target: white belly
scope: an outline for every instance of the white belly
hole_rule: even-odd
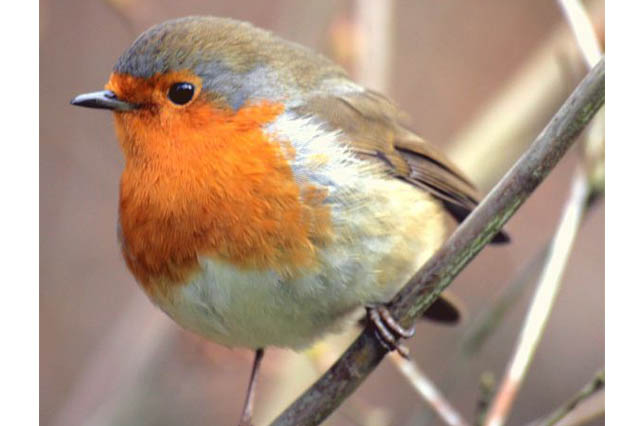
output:
[[[273,346],[303,348],[327,333],[340,331],[345,325],[365,314],[361,307],[368,303],[387,302],[415,271],[439,246],[444,238],[444,217],[438,205],[420,193],[420,199],[399,209],[393,208],[395,203],[388,203],[384,226],[380,226],[381,216],[372,220],[351,214],[349,222],[353,225],[351,232],[339,235],[331,245],[318,251],[318,268],[300,277],[285,278],[272,271],[246,270],[222,261],[209,258],[200,258],[202,272],[185,286],[173,288],[168,297],[156,298],[155,302],[177,322],[186,328],[224,345],[254,348]],[[397,201],[398,191],[392,192]],[[398,181],[401,188],[408,185]]]

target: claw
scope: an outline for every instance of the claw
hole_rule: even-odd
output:
[[[407,329],[401,326],[393,317],[388,309],[385,306],[381,305],[378,308],[380,315],[388,327],[392,329],[396,334],[403,338],[407,339],[413,337],[415,334],[415,328],[413,325],[411,328]]]
[[[411,338],[415,333],[415,327],[411,327],[410,329],[406,329],[399,324],[391,314],[387,307],[383,305],[366,306],[368,319],[375,325],[375,334],[381,344],[389,351],[396,351],[405,358],[409,358],[409,349],[398,342],[400,338]]]

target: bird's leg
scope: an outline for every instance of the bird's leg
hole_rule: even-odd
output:
[[[415,333],[415,327],[411,327],[410,329],[406,329],[399,324],[393,317],[387,307],[381,304],[371,305],[366,307],[368,319],[375,325],[376,336],[382,345],[390,351],[396,350],[403,358],[408,358],[409,354],[408,348],[399,343],[400,338],[411,338]]]
[[[252,419],[255,392],[257,381],[258,372],[264,353],[264,348],[260,348],[255,351],[255,356],[245,401],[243,412],[238,426],[252,426]]]

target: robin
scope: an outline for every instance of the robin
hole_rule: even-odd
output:
[[[78,95],[72,105],[112,110],[125,165],[120,184],[118,235],[126,265],[149,298],[180,325],[222,345],[255,349],[256,354],[241,424],[250,424],[255,380],[265,346],[302,349],[328,333],[339,331],[364,309],[379,330],[380,339],[387,347],[405,352],[398,340],[413,333],[396,324],[384,305],[443,242],[448,233],[447,214],[460,221],[476,206],[479,195],[471,183],[443,154],[400,123],[400,112],[387,98],[350,80],[344,70],[319,54],[243,22],[217,17],[188,17],[165,22],[147,30],[119,57],[104,91]],[[426,315],[433,319],[451,322],[459,317],[455,306],[443,298]],[[501,233],[494,242],[507,241]]]

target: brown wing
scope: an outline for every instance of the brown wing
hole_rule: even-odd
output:
[[[321,96],[312,98],[302,107],[297,108],[297,112],[321,117],[335,129],[339,129],[346,134],[353,149],[362,157],[382,163],[391,174],[429,192],[442,201],[447,209],[458,221],[462,221],[478,203],[481,196],[464,174],[454,165],[435,147],[405,127],[400,122],[401,114],[394,104],[382,95],[371,91],[363,91],[337,95]],[[508,242],[507,234],[501,233],[494,238],[493,243]]]

